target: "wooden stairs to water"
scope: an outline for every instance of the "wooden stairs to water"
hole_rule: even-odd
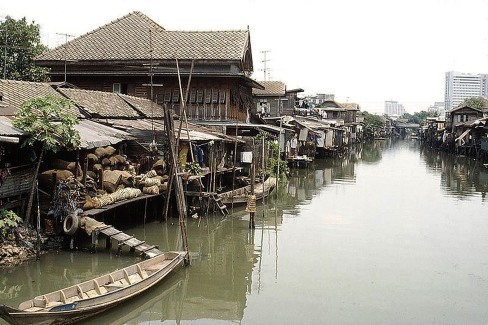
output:
[[[209,197],[215,204],[218,209],[219,209],[223,216],[229,215],[229,212],[226,205],[222,202],[222,199],[218,196],[216,194],[212,193]]]
[[[131,252],[137,252],[141,255],[143,255],[148,258],[152,258],[163,253],[160,251],[156,245],[151,245],[147,243],[125,233],[109,225],[104,225],[96,228],[92,232],[92,249],[95,251],[98,244],[98,237],[100,233],[106,235],[106,248],[110,249],[112,245],[112,240],[117,241],[117,253],[120,254],[124,246],[128,246]]]

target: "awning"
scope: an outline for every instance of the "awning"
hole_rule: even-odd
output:
[[[88,149],[106,146],[118,143],[126,139],[130,139],[130,134],[126,132],[89,120],[80,120],[78,124],[73,127],[79,132],[81,143],[80,148],[84,149]]]

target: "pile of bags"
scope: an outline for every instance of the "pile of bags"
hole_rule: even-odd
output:
[[[116,153],[116,149],[110,146],[95,149],[95,151],[86,155],[88,165],[85,185],[83,185],[83,171],[80,165],[74,162],[70,162],[59,159],[54,160],[50,164],[51,169],[42,172],[39,176],[39,181],[43,190],[49,193],[53,192],[55,182],[60,181],[68,182],[79,189],[78,206],[83,208],[84,210],[102,207],[120,201],[134,198],[143,194],[158,194],[167,190],[168,175],[164,175],[166,168],[165,161],[159,160],[153,164],[152,168],[149,172],[137,175],[138,166],[133,165],[123,156]]]

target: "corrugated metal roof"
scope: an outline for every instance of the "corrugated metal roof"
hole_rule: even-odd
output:
[[[99,120],[102,123],[110,125],[116,128],[123,129],[127,132],[133,133],[130,130],[143,130],[152,131],[153,129],[157,132],[161,132],[165,130],[163,122],[160,120],[140,119],[134,120],[112,119]],[[236,142],[236,138],[224,134],[204,127],[199,125],[188,123],[188,128],[190,131],[190,141],[209,141],[211,140],[218,141]],[[181,141],[187,141],[188,139],[186,126],[183,124],[180,137]],[[179,121],[175,121],[175,136],[177,136],[179,124]],[[237,139],[237,142],[242,142],[241,140]]]
[[[12,119],[4,116],[0,116],[0,135],[5,136],[15,136],[19,137],[25,133],[22,130],[17,128],[12,125]]]
[[[126,139],[130,138],[130,134],[126,132],[92,121],[88,120],[80,120],[78,125],[77,123],[74,128],[79,131],[81,142],[80,148],[88,149],[116,144]]]

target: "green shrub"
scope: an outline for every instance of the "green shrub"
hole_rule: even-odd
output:
[[[5,238],[5,237],[8,233],[9,230],[16,227],[20,224],[22,223],[22,219],[13,212],[9,210],[0,209],[0,238]]]

